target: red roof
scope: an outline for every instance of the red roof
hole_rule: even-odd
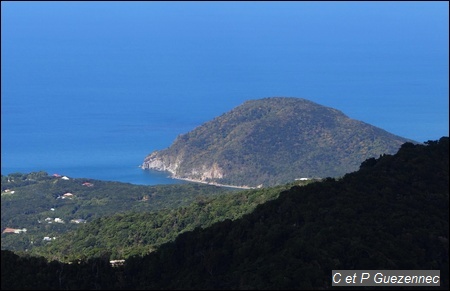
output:
[[[8,227],[2,232],[5,233],[14,233],[16,230],[17,229],[9,228]]]

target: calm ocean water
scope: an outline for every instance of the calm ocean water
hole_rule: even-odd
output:
[[[341,110],[350,117],[375,125],[395,134],[421,142],[448,134],[448,34],[448,3],[408,2],[348,3],[338,2],[170,2],[28,2],[2,1],[1,106],[1,173],[43,171],[75,177],[118,181],[142,184],[183,183],[167,178],[167,174],[144,171],[137,167],[150,152],[168,147],[179,134],[185,133],[251,99],[277,96],[300,97]]]
[[[94,116],[86,117],[83,112],[70,118],[40,115],[33,118],[35,110],[17,112],[13,114],[5,113],[2,125],[2,174],[18,172],[24,173],[43,170],[51,174],[56,173],[76,178],[89,178],[112,181],[118,181],[146,185],[182,183],[186,182],[169,178],[169,174],[153,171],[144,171],[139,166],[147,154],[154,150],[162,149],[170,145],[177,135],[188,131],[193,124],[181,124],[176,121],[170,122],[164,117],[155,118],[156,114],[147,118],[134,114],[114,114],[116,106],[112,105]]]

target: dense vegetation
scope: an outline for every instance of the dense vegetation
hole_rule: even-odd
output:
[[[298,98],[265,98],[249,101],[177,138],[169,148],[150,154],[144,161],[144,167],[160,170],[171,170],[175,176],[232,185],[267,186],[287,183],[301,177],[337,177],[356,170],[364,160],[384,154],[394,154],[403,143],[412,141],[389,133],[381,129],[347,117],[340,111]]]
[[[223,195],[207,196],[197,196],[191,205],[170,209],[165,209],[155,212],[125,212],[111,216],[103,217],[81,226],[77,230],[58,237],[55,241],[47,242],[41,246],[32,248],[30,254],[43,256],[50,260],[69,261],[99,257],[108,257],[112,259],[124,259],[134,255],[143,255],[149,253],[163,243],[174,240],[178,234],[200,227],[207,227],[216,222],[228,219],[236,219],[253,210],[258,205],[277,197],[281,191],[296,185],[305,185],[313,181],[298,181],[298,182],[276,187],[259,190],[247,190],[236,193],[227,192]]]
[[[347,270],[370,269],[376,270],[391,269],[441,270],[441,289],[448,290],[449,202],[449,137],[444,137],[437,141],[430,141],[421,146],[406,142],[395,155],[383,155],[377,159],[371,158],[362,163],[359,171],[349,174],[338,180],[331,178],[301,187],[295,186],[281,192],[278,198],[257,206],[254,211],[234,221],[227,219],[204,229],[199,227],[181,234],[173,241],[162,245],[155,251],[143,257],[135,256],[128,258],[123,266],[112,268],[106,258],[98,258],[66,264],[28,256],[19,256],[8,251],[2,251],[2,289],[244,289],[331,289],[331,271],[335,269]]]
[[[1,225],[2,231],[6,228],[22,229],[26,228],[26,232],[18,234],[10,233],[1,233],[1,248],[15,251],[24,250],[30,250],[35,247],[55,242],[54,237],[59,238],[61,234],[74,230],[99,218],[125,212],[154,212],[164,209],[171,209],[190,204],[197,199],[204,199],[211,196],[234,191],[234,189],[192,183],[169,185],[148,186],[88,179],[73,179],[65,180],[60,177],[54,177],[43,171],[26,174],[16,173],[1,177]],[[44,241],[45,237],[52,238],[52,241]],[[73,196],[63,197],[67,193],[71,193]]]

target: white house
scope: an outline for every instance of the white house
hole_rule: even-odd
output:
[[[64,221],[63,220],[59,218],[55,218],[54,221],[58,223],[64,223]]]
[[[74,195],[74,194],[67,192],[69,193],[66,193],[62,195],[62,199],[69,198],[67,199],[72,199]]]

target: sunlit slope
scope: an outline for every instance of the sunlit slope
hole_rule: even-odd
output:
[[[371,157],[377,157],[382,154],[393,154],[399,149],[400,145],[409,140],[363,122],[351,119],[338,110],[320,105],[304,99],[277,97],[249,101],[177,138],[169,148],[154,152],[146,157],[142,166],[145,169],[153,169],[171,172],[174,177],[191,179],[201,181],[240,186],[267,186],[289,182],[299,178],[323,177],[336,177],[357,170],[361,162]]]

